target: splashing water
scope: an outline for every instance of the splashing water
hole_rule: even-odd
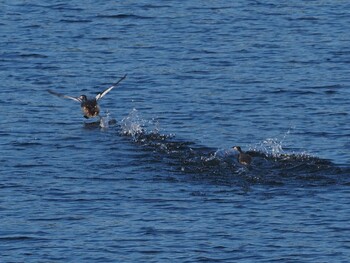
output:
[[[283,135],[281,139],[277,138],[268,138],[259,143],[252,147],[250,147],[251,153],[254,155],[259,156],[267,160],[270,158],[276,162],[290,162],[291,164],[295,164],[295,162],[301,162],[305,164],[319,161],[318,157],[314,157],[309,153],[305,151],[299,152],[289,151],[285,151],[286,146],[285,145],[286,138],[290,135],[292,127],[285,133]]]
[[[282,139],[276,138],[268,138],[259,143],[258,143],[253,147],[250,148],[251,150],[260,152],[266,155],[266,156],[279,157],[280,157],[287,154],[286,153],[283,148],[284,144],[285,141],[288,135],[290,135],[292,127],[282,136]]]
[[[128,116],[122,119],[121,124],[121,133],[124,135],[129,135],[133,137],[134,137],[143,132],[143,130],[144,120],[140,118],[137,110],[135,109],[133,109],[129,114]]]
[[[236,151],[231,148],[229,149],[218,149],[212,154],[208,157],[204,159],[207,161],[210,161],[215,159],[220,160],[224,160],[228,158],[236,158],[238,154]]]
[[[120,127],[121,127],[121,134],[123,135],[127,135],[133,137],[134,140],[137,140],[140,135],[146,135],[147,133],[152,134],[159,134],[160,129],[159,127],[159,123],[158,121],[154,119],[150,120],[146,120],[142,118],[137,109],[134,108],[128,115],[128,116],[122,119]]]
[[[100,122],[99,124],[102,129],[107,129],[111,126],[110,125],[117,123],[116,122],[112,117],[111,119],[110,114],[108,111],[106,115],[107,116],[101,117]]]
[[[280,141],[276,138],[268,138],[262,142],[260,146],[265,154],[270,154],[275,157],[280,155],[285,153],[284,152],[282,145],[283,141]]]

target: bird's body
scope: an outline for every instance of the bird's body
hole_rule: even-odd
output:
[[[88,99],[86,95],[82,95],[78,97],[73,97],[55,92],[51,90],[48,90],[48,92],[56,96],[63,98],[70,99],[75,101],[80,102],[81,108],[85,118],[92,118],[98,116],[100,112],[100,108],[98,104],[98,101],[116,86],[124,79],[126,78],[126,75],[125,75],[121,78],[114,84],[107,89],[97,94],[95,98],[92,98]]]
[[[236,146],[232,147],[233,149],[238,151],[239,152],[238,159],[239,163],[243,164],[244,165],[250,165],[252,161],[252,159],[250,155],[246,153],[243,152],[240,146]]]
[[[85,98],[81,103],[81,108],[84,114],[85,119],[86,118],[90,118],[98,116],[100,112],[100,108],[98,104],[97,105],[97,101],[95,98],[88,100],[85,96]]]

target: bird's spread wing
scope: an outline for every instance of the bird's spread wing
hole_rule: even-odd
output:
[[[127,74],[126,74],[115,83],[111,86],[102,92],[98,93],[96,96],[96,101],[97,101],[107,94],[110,91],[119,84],[122,80],[126,78]]]
[[[75,101],[80,102],[82,101],[78,98],[73,97],[66,95],[55,92],[51,90],[48,90],[48,92],[56,96],[63,98],[74,100]]]

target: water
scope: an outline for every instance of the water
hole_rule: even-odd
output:
[[[209,1],[124,1],[116,3],[112,1],[1,1],[0,42],[1,109],[0,176],[0,262],[295,262],[347,262],[350,256],[349,223],[350,148],[349,107],[349,4],[345,1],[311,1],[296,3],[288,1]],[[47,89],[74,96],[84,94],[93,96],[127,73],[129,77],[102,99],[103,120],[96,124],[85,124],[78,103],[52,96]],[[230,149],[237,144],[253,156],[253,164],[248,168],[236,162],[237,153]]]

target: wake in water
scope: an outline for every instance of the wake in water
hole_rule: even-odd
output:
[[[287,184],[308,185],[333,184],[340,183],[339,178],[344,172],[330,161],[311,156],[304,153],[288,153],[283,150],[283,142],[289,131],[284,136],[281,140],[275,139],[268,139],[258,143],[247,152],[253,159],[252,165],[248,166],[241,165],[237,160],[238,153],[232,149],[214,149],[198,145],[191,142],[176,139],[174,134],[165,135],[160,133],[159,123],[154,120],[148,121],[142,118],[135,108],[121,121],[119,134],[122,136],[127,136],[131,137],[132,141],[141,145],[144,149],[161,156],[162,161],[174,170],[182,174],[187,174],[196,180],[208,180],[216,183],[232,185],[261,184],[283,185]]]

